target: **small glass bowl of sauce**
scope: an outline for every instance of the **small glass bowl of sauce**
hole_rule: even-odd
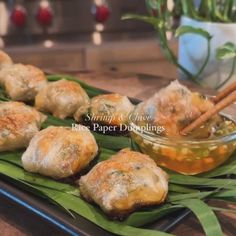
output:
[[[142,152],[150,156],[158,165],[186,175],[193,175],[209,171],[224,163],[236,149],[236,117],[232,111],[236,112],[236,108],[235,104],[232,104],[219,115],[219,121],[216,127],[212,127],[212,133],[206,137],[197,138],[191,135],[184,137],[166,137],[151,131],[147,129],[143,129],[144,122],[137,122],[133,117],[137,117],[137,111],[134,110],[130,117],[131,135],[132,139],[138,144]],[[206,127],[202,126],[197,132],[203,131]]]

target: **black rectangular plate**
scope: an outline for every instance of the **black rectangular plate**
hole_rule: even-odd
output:
[[[113,234],[106,231],[94,224],[88,220],[76,214],[76,219],[74,219],[57,206],[50,203],[46,200],[40,198],[18,188],[7,181],[5,179],[0,181],[0,199],[8,199],[9,206],[4,206],[10,208],[16,206],[14,210],[22,211],[26,211],[27,218],[34,217],[29,220],[36,222],[36,228],[38,225],[38,229],[35,229],[35,227],[28,227],[29,233],[36,236],[41,234],[42,232],[38,231],[42,226],[51,230],[50,234],[54,236],[56,231],[60,232],[64,235],[99,236],[109,236]],[[151,224],[144,228],[158,230],[165,232],[168,232],[181,222],[184,218],[191,213],[187,210],[180,210]],[[30,219],[21,219],[25,221]],[[53,229],[50,225],[54,227]]]
[[[14,224],[20,224],[19,227],[25,226],[29,234],[34,236],[48,234],[47,230],[50,230],[50,235],[61,235],[102,236],[110,236],[114,234],[108,232],[84,218],[82,216],[76,215],[76,219],[74,219],[57,206],[53,204],[30,193],[20,189],[14,185],[4,178],[5,179],[0,180],[0,201],[5,198],[5,202],[10,206],[4,206],[8,208],[14,207],[14,210],[23,212],[27,219],[15,220]],[[187,209],[185,210],[179,210],[155,222],[146,226],[147,229],[157,230],[165,232],[169,232],[191,213]],[[140,100],[132,98],[129,99],[135,104],[139,104]],[[111,93],[110,91],[102,90],[105,93]],[[16,215],[21,215],[18,211]],[[44,231],[41,230],[43,225]]]

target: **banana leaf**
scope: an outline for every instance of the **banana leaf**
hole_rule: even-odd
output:
[[[221,227],[214,213],[210,207],[205,203],[202,201],[198,199],[187,199],[183,200],[178,202],[178,203],[188,208],[194,213],[201,223],[202,226],[207,236],[222,236],[223,234]]]
[[[229,189],[236,188],[236,179],[230,179],[224,178],[226,179],[220,178],[222,179],[214,178],[205,178],[190,176],[186,176],[178,174],[171,174],[170,177],[170,183],[178,184],[183,185],[197,186],[201,186],[202,188],[207,187],[220,188],[225,189]]]
[[[0,153],[0,160],[1,160],[17,165],[21,167],[22,165],[21,161],[21,157],[24,151],[18,150],[20,151],[8,152],[4,152]]]
[[[18,186],[20,189],[22,183],[33,189],[38,191],[30,191],[40,197],[44,194],[50,202],[55,202],[68,212],[74,212],[84,217],[99,226],[110,232],[121,235],[125,235],[129,236],[134,235],[161,236],[165,236],[170,235],[163,232],[149,230],[138,228],[133,227],[123,222],[113,221],[109,220],[100,209],[87,203],[83,199],[79,198],[78,194],[74,194],[78,191],[78,189],[68,184],[64,184],[48,178],[40,176],[36,174],[31,174],[25,171],[21,168],[5,161],[0,161],[0,173],[5,175],[19,182]]]
[[[26,171],[22,168],[5,161],[0,160],[0,173],[5,174],[5,175],[23,182],[28,183],[34,185],[44,186],[53,190],[56,190],[60,192],[65,192],[78,195],[79,192],[77,188],[72,186],[68,184],[61,183],[57,181],[49,179],[49,178],[41,176],[41,175],[31,173]]]
[[[124,221],[124,223],[137,227],[143,226],[146,224],[154,222],[162,217],[168,215],[166,214],[172,213],[178,210],[183,209],[183,207],[179,205],[165,204],[163,206],[156,209],[151,210],[147,211],[139,211],[132,214]]]
[[[198,190],[190,188],[187,188],[187,187],[175,184],[169,184],[169,191],[176,193],[191,193],[198,192]]]
[[[202,225],[207,235],[221,235],[221,229],[217,220],[213,212],[214,208],[207,205],[204,200],[215,199],[236,204],[236,180],[230,179],[229,175],[235,174],[236,166],[236,155],[234,155],[223,165],[214,170],[204,174],[196,176],[187,176],[168,171],[170,179],[168,199],[162,206],[141,210],[131,214],[128,218],[121,222],[109,220],[98,207],[91,205],[82,199],[81,200],[78,188],[69,184],[60,182],[37,174],[26,172],[22,167],[20,158],[24,150],[0,153],[0,170],[1,176],[4,176],[18,187],[37,195],[46,201],[50,201],[59,206],[72,216],[76,217],[76,213],[80,215],[106,230],[115,234],[124,235],[153,235],[160,236],[168,234],[161,232],[138,228],[155,221],[166,215],[183,208],[188,208],[195,213]],[[123,148],[129,147],[136,151],[140,151],[135,143],[134,143],[127,137],[105,135],[93,133],[100,148],[100,152],[97,161],[100,162],[108,159],[119,150]],[[43,125],[43,129],[51,125],[58,126],[71,126],[75,121],[71,119],[62,120],[49,115]],[[102,92],[94,88],[83,83],[79,82],[84,88],[94,94]],[[3,90],[0,90],[0,100],[5,101],[8,99]],[[54,81],[64,78],[60,76],[52,76],[47,79]],[[75,80],[71,76],[64,79]]]

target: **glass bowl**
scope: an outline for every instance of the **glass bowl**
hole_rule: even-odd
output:
[[[133,116],[137,117],[137,107],[130,116],[130,129],[132,138],[139,146],[142,152],[150,156],[158,165],[186,175],[193,175],[212,170],[227,160],[236,148],[236,130],[229,134],[223,136],[205,139],[190,139],[192,138],[182,139],[165,137],[149,131],[143,126],[138,125]],[[236,121],[236,108],[235,104],[232,104],[220,114],[235,123]]]

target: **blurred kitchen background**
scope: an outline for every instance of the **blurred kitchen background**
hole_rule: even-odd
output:
[[[176,68],[165,59],[158,45],[157,38],[154,31],[149,25],[133,20],[122,21],[120,17],[126,13],[131,13],[146,14],[145,0],[33,0],[0,0],[0,48],[4,50],[10,54],[16,62],[27,63],[33,64],[46,70],[75,72],[79,70],[84,71],[114,71],[144,73],[155,75],[172,77],[176,77]],[[177,52],[177,43],[173,40],[172,45]],[[170,4],[174,2],[170,0]]]

